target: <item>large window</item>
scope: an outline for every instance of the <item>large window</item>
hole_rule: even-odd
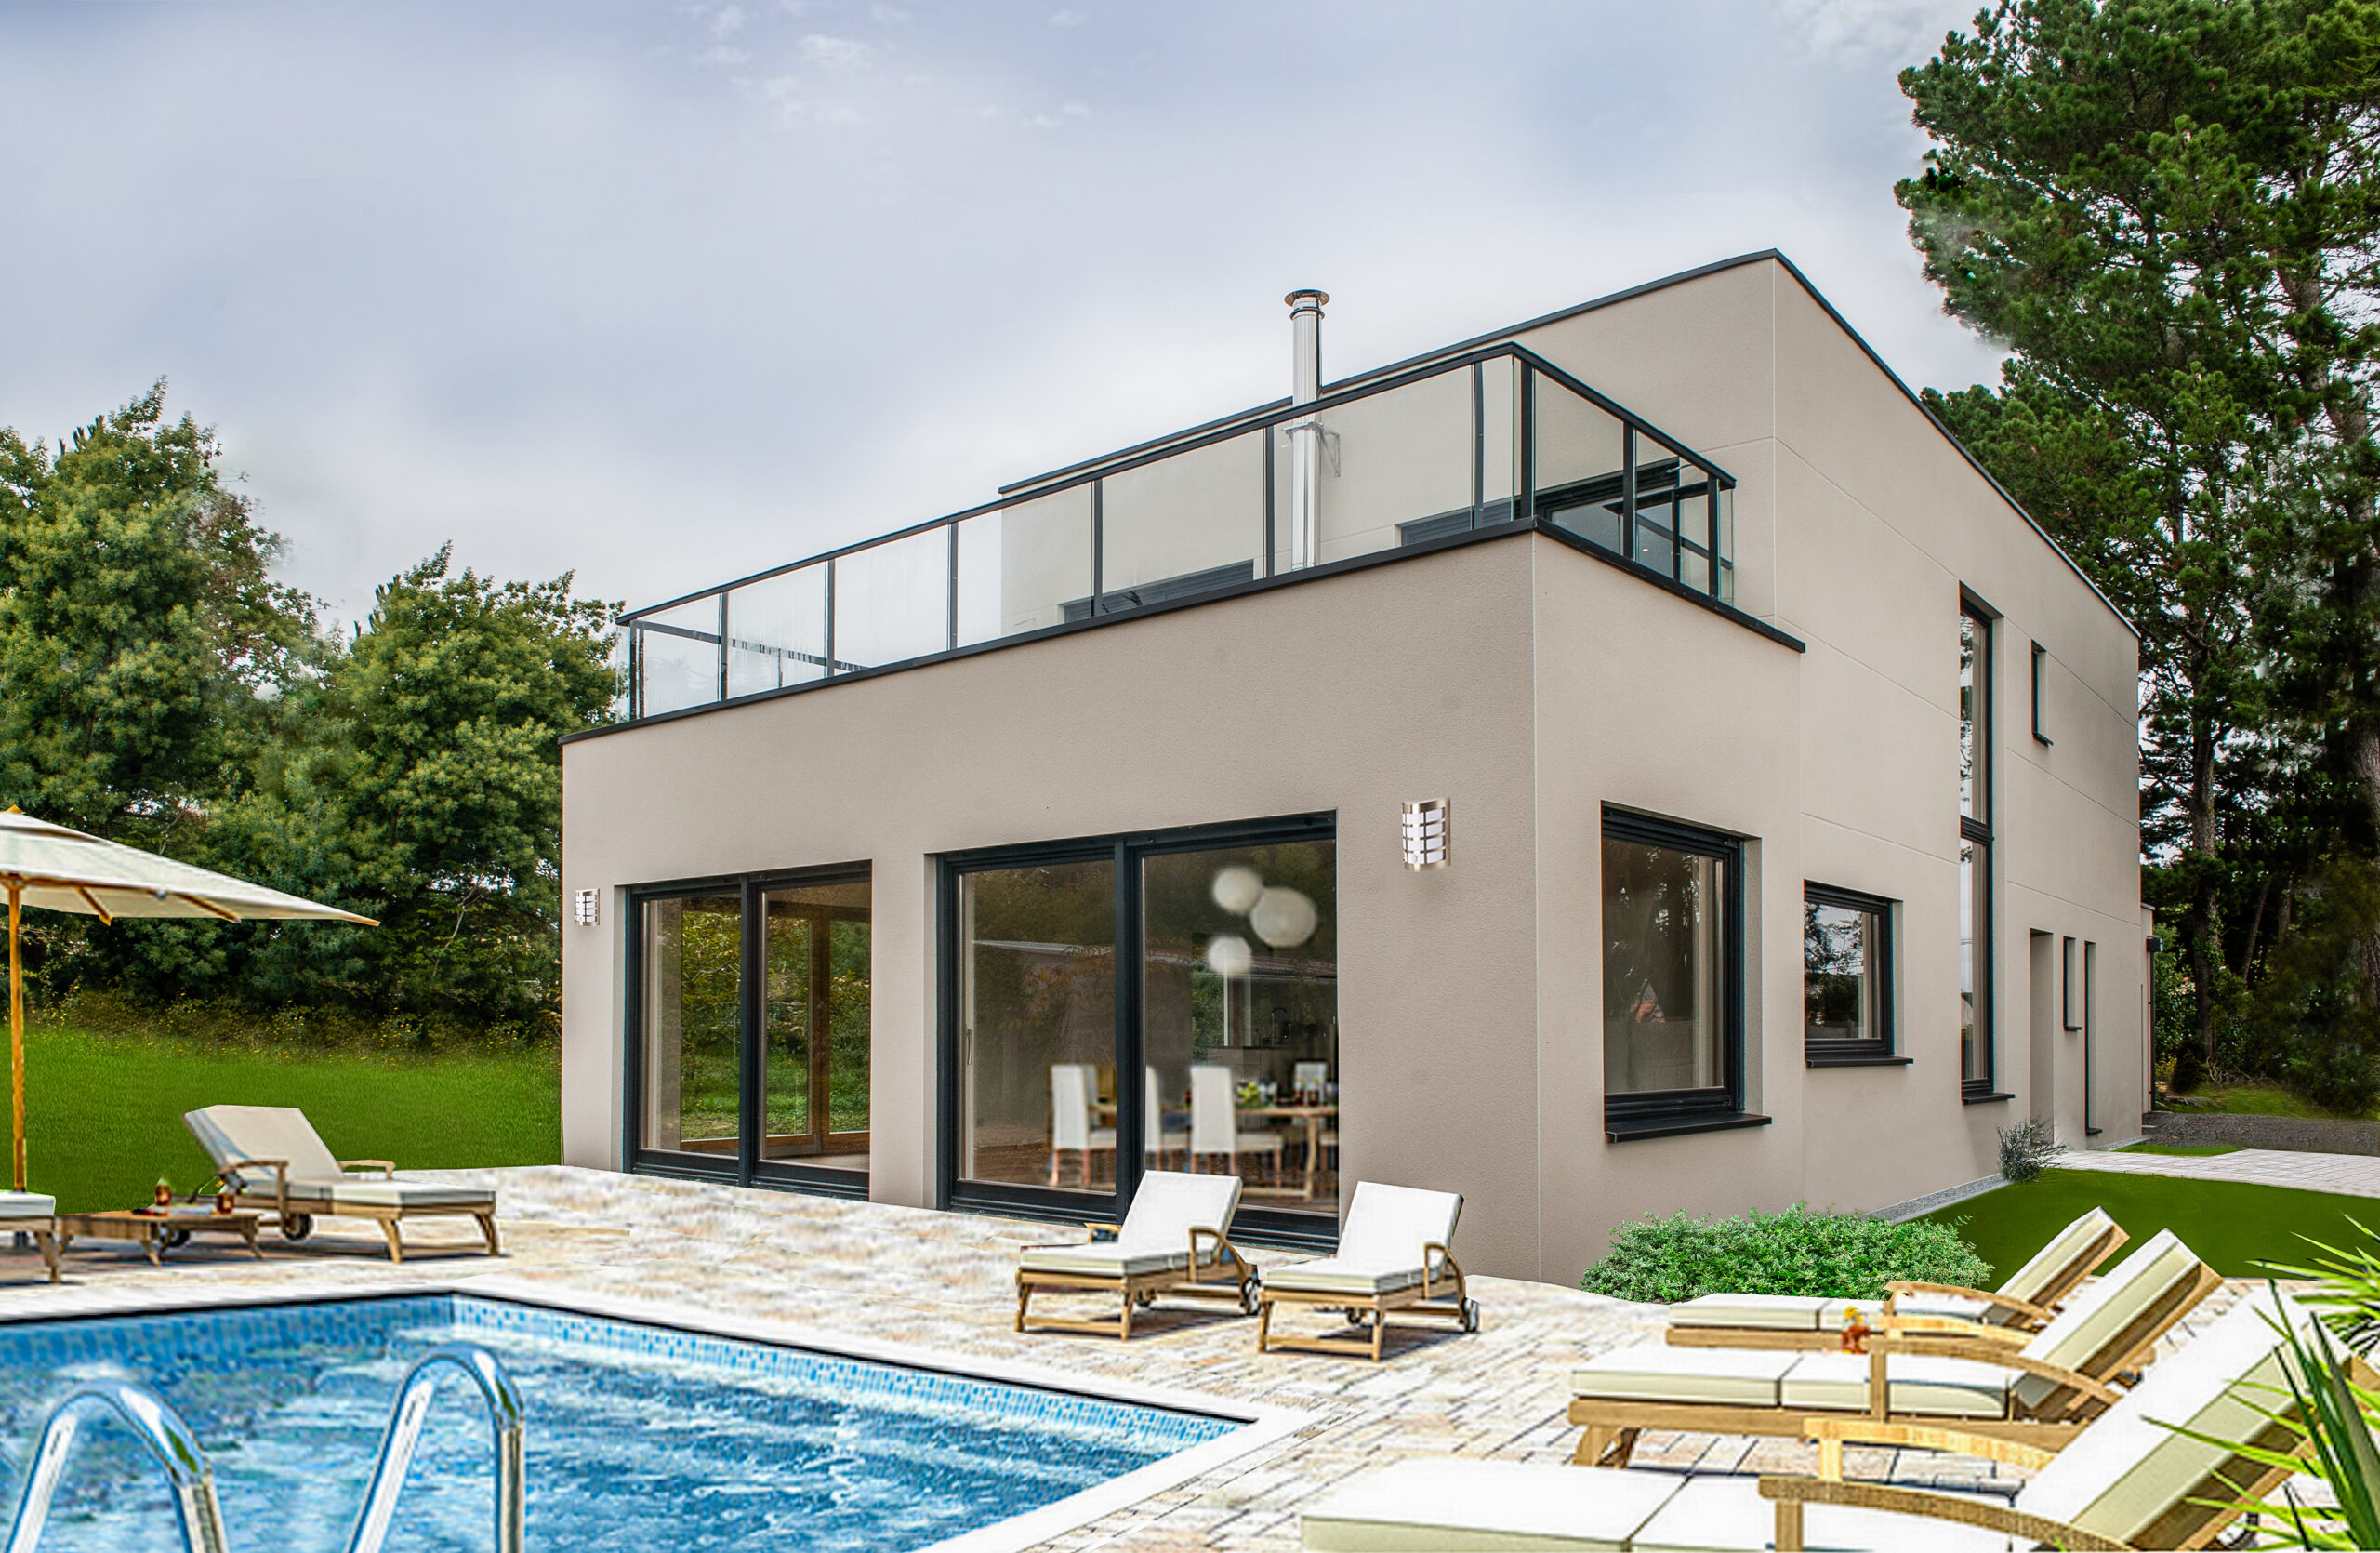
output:
[[[1633,815],[1606,811],[1603,836],[1603,996],[1606,1132],[1614,1137],[1649,1135],[1763,1122],[1741,1113],[1741,845],[1730,837]]]
[[[1805,884],[1803,939],[1805,964],[1805,1027],[1806,1061],[1815,1066],[1899,1060],[1893,1057],[1892,903],[1865,894],[1816,883]]]
[[[1992,815],[1992,630],[1990,617],[1978,604],[1964,603],[1960,618],[1959,700],[1960,704],[1960,1025],[1962,1088],[1970,1100],[2003,1098],[1994,1091],[1991,878]]]
[[[945,862],[945,1196],[957,1203],[1095,1215],[1123,1211],[1143,1171],[1154,1168],[1236,1175],[1244,1181],[1240,1221],[1253,1228],[1324,1239],[1335,1224],[1339,1195],[1335,843],[1325,817],[969,854]]]
[[[792,878],[743,878],[638,892],[634,909],[628,1149],[636,1169],[865,1193],[869,1150],[870,972],[869,883],[862,871],[847,870]]]

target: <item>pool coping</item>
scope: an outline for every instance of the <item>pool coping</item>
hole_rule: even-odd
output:
[[[1093,1384],[1078,1373],[1041,1364],[959,1354],[768,1318],[725,1313],[692,1305],[562,1288],[499,1272],[407,1280],[364,1287],[347,1281],[297,1280],[269,1292],[253,1289],[140,1290],[138,1300],[92,1290],[97,1298],[52,1297],[25,1311],[0,1307],[0,1329],[28,1323],[295,1305],[440,1296],[473,1297],[1092,1399],[1186,1413],[1237,1424],[1231,1431],[1031,1510],[921,1546],[916,1553],[1019,1553],[1287,1440],[1328,1414],[1103,1377]]]

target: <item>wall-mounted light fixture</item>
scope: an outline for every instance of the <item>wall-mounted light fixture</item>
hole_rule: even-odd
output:
[[[1404,863],[1409,871],[1446,867],[1448,861],[1450,799],[1433,799],[1402,804],[1402,836]]]
[[[574,922],[579,926],[593,926],[599,923],[599,891],[592,889],[580,889],[574,892],[572,912]]]

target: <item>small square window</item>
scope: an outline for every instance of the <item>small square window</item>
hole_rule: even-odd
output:
[[[1864,1061],[1893,1055],[1891,903],[1884,898],[1810,883],[1805,888],[1804,932],[1805,969],[1805,1028],[1806,1054],[1812,1061]]]

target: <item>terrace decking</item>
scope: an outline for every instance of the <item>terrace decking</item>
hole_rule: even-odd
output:
[[[426,1226],[406,1265],[391,1268],[374,1225],[327,1221],[301,1249],[265,1236],[270,1260],[200,1242],[172,1253],[164,1268],[107,1251],[71,1258],[65,1286],[39,1284],[34,1255],[0,1255],[0,1320],[121,1312],[184,1299],[326,1288],[360,1294],[495,1272],[565,1294],[661,1302],[725,1318],[770,1320],[985,1362],[1063,1368],[1086,1382],[1170,1387],[1311,1413],[1315,1418],[1290,1438],[1043,1545],[1051,1548],[1294,1549],[1301,1507],[1351,1474],[1400,1455],[1463,1455],[1567,1462],[1578,1432],[1565,1421],[1567,1370],[1589,1354],[1660,1335],[1661,1311],[1547,1284],[1482,1277],[1470,1281],[1486,1316],[1478,1335],[1396,1329],[1388,1363],[1254,1351],[1254,1321],[1165,1304],[1138,1320],[1130,1344],[1012,1333],[1015,1249],[1052,1235],[1049,1225],[558,1167],[411,1174],[406,1177],[497,1186],[506,1256],[480,1257],[476,1232]],[[1635,1454],[1639,1467],[1735,1472],[1809,1470],[1816,1449],[1797,1442],[1649,1435]],[[1852,1450],[1851,1470],[1915,1484],[2016,1483],[2008,1470],[1962,1457]],[[2222,1291],[2189,1323],[2202,1326],[2237,1294]],[[1289,1256],[1258,1249],[1260,1263]]]

